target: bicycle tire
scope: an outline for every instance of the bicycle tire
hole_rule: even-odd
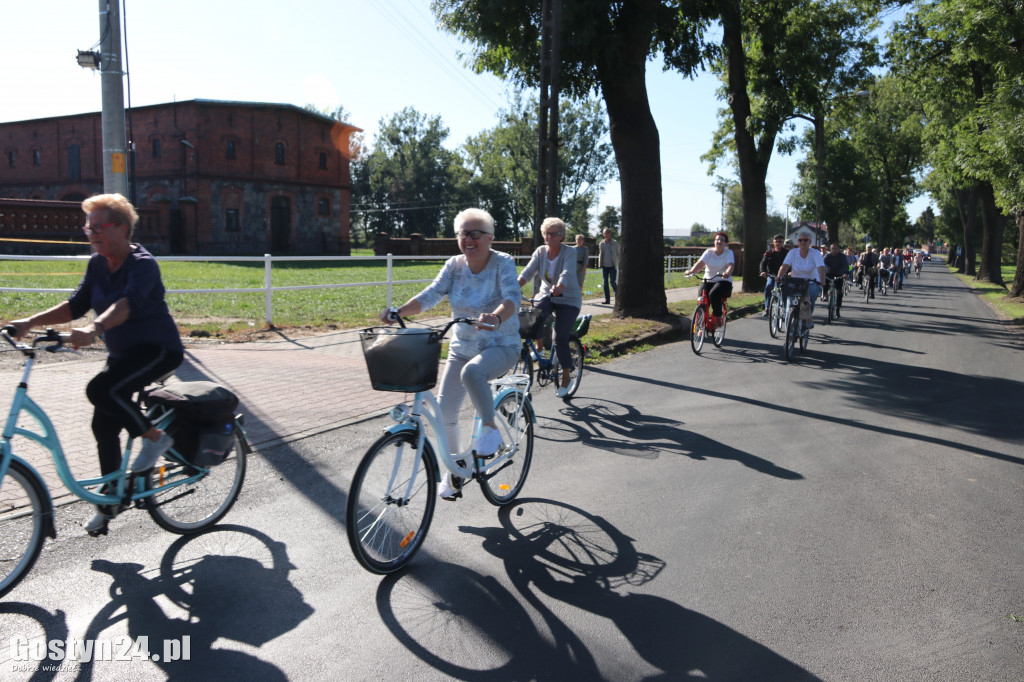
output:
[[[772,339],[777,338],[780,330],[780,322],[779,318],[781,317],[780,306],[780,300],[773,294],[769,300],[768,318],[769,330]]]
[[[578,389],[580,384],[584,366],[584,352],[582,343],[576,336],[570,336],[568,343],[571,357],[573,361],[574,368],[571,373],[570,381],[566,395],[563,397],[563,401],[568,402],[574,396]],[[551,370],[552,384],[557,389],[561,380],[560,369],[557,358],[557,353],[552,358],[552,366]]]
[[[870,295],[873,288],[872,282],[868,282],[864,284],[864,303],[868,304],[870,299]]]
[[[800,352],[804,353],[807,347],[809,336],[809,330],[806,325],[806,323],[800,323],[799,328],[798,343]]]
[[[723,306],[723,313],[721,317],[721,324],[715,328],[712,337],[712,341],[716,347],[720,348],[724,342],[727,322],[727,311]]]
[[[168,488],[165,492],[158,492],[145,498],[145,507],[156,524],[169,532],[186,535],[196,533],[215,524],[228,513],[239,496],[245,477],[247,456],[249,449],[240,427],[235,425],[233,449],[222,463],[208,468],[205,475],[192,483]],[[203,470],[192,465],[169,459],[164,459],[146,473],[147,490],[158,489],[179,478],[191,477]]]
[[[416,458],[417,433],[411,429],[383,435],[369,449],[357,468],[352,480],[346,507],[346,528],[350,546],[357,561],[367,570],[376,574],[388,574],[399,570],[408,564],[421,546],[429,529],[436,502],[438,469],[435,453],[429,440],[424,440],[422,453]],[[415,487],[410,493],[408,486],[415,475]],[[400,470],[403,459],[407,460],[405,470]]]
[[[835,316],[837,299],[836,284],[834,281],[830,288],[828,302],[828,322],[830,323],[834,320]]]
[[[786,331],[783,348],[784,352],[784,356],[787,362],[792,361],[794,353],[794,346],[796,342],[797,330],[799,320],[797,310],[791,307],[787,314]]]
[[[496,418],[503,440],[503,444],[498,454],[506,452],[513,446],[518,452],[501,468],[489,475],[478,479],[484,497],[495,506],[505,506],[514,500],[524,485],[532,460],[534,440],[534,412],[528,394],[514,392],[506,395],[495,406]],[[520,409],[520,396],[522,401]]]
[[[40,554],[46,532],[46,492],[41,481],[19,461],[12,459],[0,490],[0,597],[4,596],[18,584],[29,572]]]
[[[694,312],[690,338],[691,346],[694,353],[699,355],[703,346],[706,329],[706,312],[703,306],[698,305]]]
[[[530,382],[527,388],[528,392],[532,387],[535,379],[534,370],[534,364],[529,347],[523,344],[520,356],[510,373],[515,374],[524,374],[529,377]]]

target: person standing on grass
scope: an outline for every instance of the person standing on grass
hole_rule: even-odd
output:
[[[618,242],[611,239],[612,231],[606,228],[603,232],[603,241],[599,243],[598,266],[602,268],[604,293],[604,304],[610,304],[610,292],[617,294],[617,269],[620,253],[620,246]]]

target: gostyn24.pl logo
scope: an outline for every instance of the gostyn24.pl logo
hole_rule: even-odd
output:
[[[141,636],[134,640],[126,635],[109,639],[87,639],[69,638],[65,640],[45,640],[16,635],[11,638],[10,649],[10,661],[18,662],[64,661],[86,663],[92,661],[190,661],[191,647],[190,636],[184,636],[180,639],[164,639],[159,649],[151,651],[148,636]]]

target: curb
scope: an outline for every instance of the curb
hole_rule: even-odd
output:
[[[639,336],[621,340],[613,343],[609,346],[596,351],[597,355],[609,358],[616,357],[633,348],[644,345],[659,345],[676,341],[684,341],[689,339],[690,333],[690,318],[684,315],[677,315],[674,320],[657,329]],[[732,310],[728,314],[728,319],[738,319],[760,311],[761,307],[755,304]]]

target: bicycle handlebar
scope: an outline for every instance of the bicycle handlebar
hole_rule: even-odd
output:
[[[48,328],[44,333],[37,333],[31,344],[20,343],[12,336],[20,331],[13,325],[5,325],[0,331],[0,335],[14,348],[26,356],[31,356],[39,344],[49,342],[53,344],[42,348],[48,352],[78,352],[64,347],[65,342],[71,338],[69,333],[61,333],[52,328]]]

